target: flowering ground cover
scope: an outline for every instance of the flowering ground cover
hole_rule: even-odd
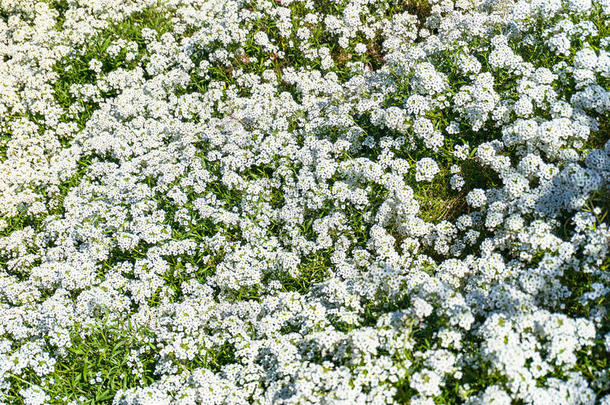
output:
[[[610,404],[610,140],[610,0],[0,0],[0,404],[469,404]]]

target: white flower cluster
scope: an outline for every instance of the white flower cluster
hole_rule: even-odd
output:
[[[0,0],[0,403],[81,403],[96,392],[110,392],[113,404],[364,404],[464,402],[470,404],[610,404],[610,296],[608,202],[610,195],[610,4],[609,0],[429,1],[416,11],[404,2],[267,0],[168,0],[116,0],[47,2]],[[91,344],[100,329],[106,342],[118,327],[124,342],[106,350],[125,350],[123,367],[95,370],[70,395],[63,386],[66,370],[82,375],[79,344]]]

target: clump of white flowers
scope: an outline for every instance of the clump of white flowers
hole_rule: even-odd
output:
[[[610,3],[606,0],[439,1],[413,2],[265,0],[178,0],[20,1],[0,1],[0,399],[3,403],[224,404],[372,403],[563,404],[610,404],[609,214],[610,184]]]
[[[429,182],[433,180],[435,176],[439,173],[440,169],[436,161],[431,158],[425,157],[427,158],[423,158],[416,163],[416,172],[415,177],[416,181],[421,182]]]

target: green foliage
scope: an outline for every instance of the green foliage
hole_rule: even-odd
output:
[[[108,323],[102,326],[97,325],[93,327],[83,325],[75,330],[71,338],[72,345],[54,366],[54,371],[46,390],[53,404],[60,404],[75,400],[84,404],[109,404],[118,390],[147,384],[153,380],[155,361],[154,357],[155,349],[152,345],[148,346],[142,344],[149,332],[129,324],[120,325]],[[7,398],[15,404],[23,403],[18,391],[32,384],[43,384],[43,380],[29,370],[26,375],[12,377],[14,384]],[[138,357],[140,374],[134,373],[133,360]],[[138,350],[141,354],[130,358]]]

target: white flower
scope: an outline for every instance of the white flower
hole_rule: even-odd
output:
[[[424,181],[429,182],[433,180],[436,175],[440,172],[438,165],[432,158],[423,158],[417,161],[415,166],[416,170],[415,177],[416,181]]]
[[[610,350],[603,299],[610,290],[607,274],[610,233],[603,205],[610,172],[610,142],[604,140],[610,104],[610,39],[604,26],[610,11],[609,0],[432,1],[426,21],[387,2],[348,0],[322,7],[316,1],[177,1],[163,2],[100,0],[59,2],[2,1],[0,93],[0,378],[0,403],[91,402],[92,392],[73,393],[55,374],[59,366],[69,381],[75,369],[69,348],[90,342],[127,359],[122,371],[103,366],[84,381],[99,386],[130,374],[141,380],[112,394],[114,404],[391,403],[398,400],[426,405],[454,395],[453,385],[473,371],[484,378],[476,384],[459,383],[458,399],[468,404],[567,403],[591,404],[607,386],[608,374],[595,360]],[[128,345],[115,345],[115,337],[129,337]]]
[[[441,391],[440,387],[441,381],[441,377],[434,371],[425,369],[412,375],[410,381],[410,386],[414,389],[421,395],[425,397],[432,397],[440,395]]]
[[[47,403],[50,399],[50,398],[39,385],[32,385],[28,388],[20,391],[20,395],[22,396],[23,400],[26,405],[41,405]]]
[[[426,318],[428,316],[432,313],[433,307],[428,303],[424,300],[418,297],[416,297],[412,302],[412,309],[415,316],[420,319]]]
[[[467,194],[466,199],[467,203],[474,208],[479,208],[485,205],[487,200],[485,193],[485,191],[481,189],[474,189]]]
[[[358,54],[363,54],[367,52],[367,48],[365,44],[361,43],[358,43],[354,48],[355,52]]]

